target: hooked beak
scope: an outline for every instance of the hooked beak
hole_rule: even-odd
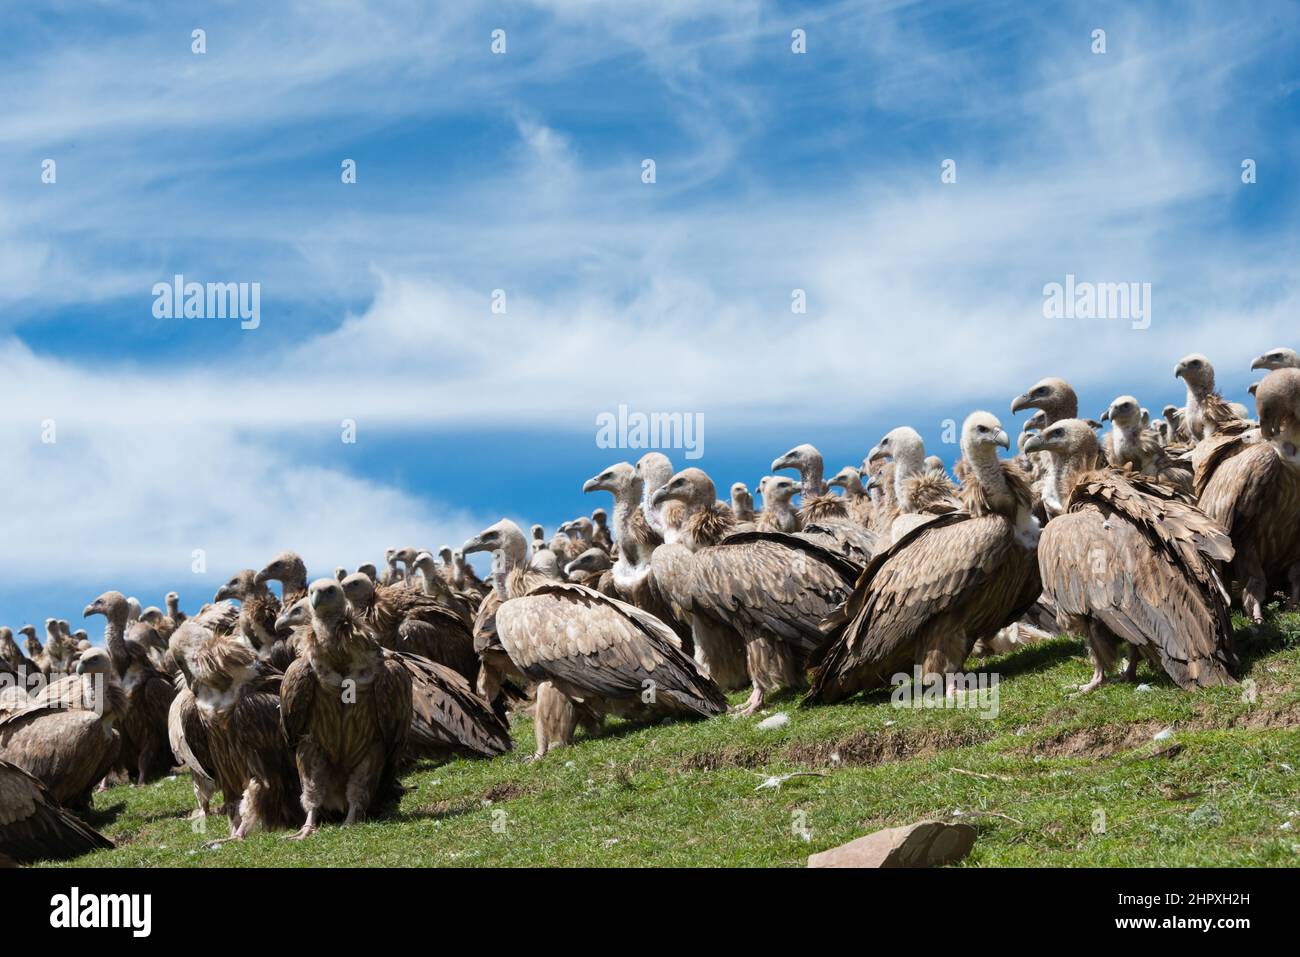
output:
[[[223,585],[217,591],[213,599],[214,603],[222,601],[230,597],[231,593],[228,585]]]
[[[255,584],[260,585],[264,584],[269,580],[268,569],[260,570],[255,577]]]
[[[793,462],[791,453],[787,453],[772,462],[771,469],[773,472],[785,469],[798,468],[797,463]]]
[[[1253,360],[1250,369],[1253,370],[1264,369],[1268,367],[1264,356],[1259,356]]]
[[[995,441],[997,445],[1009,451],[1010,447],[1010,440],[1006,431],[1000,428],[995,435]]]
[[[669,498],[667,484],[656,490],[651,496],[649,500],[650,507],[656,507]]]
[[[98,602],[87,605],[83,611],[83,618],[89,617],[99,612],[98,606],[97,608]]]
[[[593,477],[584,482],[582,489],[584,494],[602,490],[597,477]]]
[[[1034,434],[1025,442],[1022,450],[1026,453],[1038,452],[1045,450],[1045,442],[1041,434]]]
[[[288,629],[290,619],[292,612],[292,608],[278,616],[274,623],[274,630],[277,634],[282,633]]]
[[[1110,413],[1109,409],[1100,415],[1100,421],[1104,422],[1110,420]]]
[[[873,464],[880,460],[887,458],[887,453],[882,450],[878,445],[871,448],[864,462],[864,466],[869,468]]]
[[[487,543],[484,541],[482,533],[479,535],[472,537],[464,542],[460,550],[463,555],[467,555],[473,553],[487,550]]]
[[[1183,377],[1186,370],[1185,364],[1181,363],[1175,368],[1174,374],[1176,379]]]
[[[1013,414],[1028,408],[1032,407],[1031,402],[1031,398],[1027,392],[1016,397],[1012,402],[1010,408]]]

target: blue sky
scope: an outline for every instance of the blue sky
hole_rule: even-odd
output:
[[[703,415],[706,467],[719,486],[759,480],[775,457],[801,441],[821,447],[830,471],[859,460],[889,427],[912,424],[946,460],[941,423],[987,407],[1018,431],[1009,399],[1045,374],[1069,378],[1092,416],[1123,392],[1155,410],[1183,396],[1171,370],[1185,352],[1209,354],[1229,398],[1244,399],[1252,356],[1296,341],[1300,14],[1292,3],[1040,4],[676,2],[408,3],[162,4],[108,1],[22,5],[7,13],[0,51],[0,354],[7,378],[0,431],[11,461],[1,515],[0,624],[69,617],[110,586],[155,604],[173,587],[192,611],[233,571],[297,547],[317,574],[379,558],[387,544],[453,545],[503,515],[553,525],[608,499],[582,497],[581,481],[612,461],[641,454],[596,447],[595,416],[618,408]],[[261,323],[153,318],[151,287],[178,272],[195,281],[261,283]],[[1044,319],[1042,287],[1070,273],[1094,282],[1151,282],[1152,322]],[[356,160],[357,184],[340,183],[342,160]],[[807,314],[790,313],[794,288],[807,291]],[[340,442],[342,419],[357,421],[357,443]],[[1240,182],[1244,158],[1257,161],[1258,183]],[[507,314],[490,312],[492,290],[506,290]],[[190,52],[193,29],[206,30],[207,53]],[[793,29],[806,30],[807,53],[791,53]],[[506,30],[506,54],[489,51],[495,28]],[[41,183],[43,160],[56,160],[57,183]],[[943,160],[956,161],[957,182],[940,183]],[[207,573],[191,572],[193,549],[206,551]],[[643,159],[655,159],[657,182],[641,182]],[[1106,53],[1090,52],[1095,28],[1106,30]],[[42,442],[42,422],[53,419],[57,441]]]

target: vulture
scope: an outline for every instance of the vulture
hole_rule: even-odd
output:
[[[475,601],[479,600],[489,591],[489,586],[479,578],[475,571],[466,561],[462,553],[456,549],[452,553],[455,586],[464,594],[472,597]],[[600,536],[593,532],[593,540],[600,541]],[[605,529],[605,539],[608,544],[608,530]],[[603,516],[603,510],[596,511]],[[608,546],[605,551],[610,551]]]
[[[874,557],[852,587],[852,596],[825,619],[829,643],[813,672],[812,686],[804,704],[837,702],[861,691],[887,686],[895,676],[919,665],[925,674],[943,674],[947,693],[953,693],[956,676],[976,642],[1015,622],[1035,603],[1042,591],[1035,551],[1039,534],[1027,479],[1016,465],[997,458],[997,448],[1010,449],[1010,439],[995,416],[983,411],[970,414],[962,426],[961,447],[967,475],[960,493],[965,509],[931,517]]]
[[[755,524],[758,531],[793,533],[799,531],[802,526],[801,516],[792,503],[793,496],[799,493],[799,488],[792,479],[785,476],[768,476],[761,484],[761,493],[763,497],[763,508]]]
[[[745,670],[753,692],[739,711],[750,715],[763,707],[768,694],[784,688],[803,688],[808,660],[820,650],[824,640],[818,623],[848,596],[860,567],[814,541],[792,535],[759,531],[734,534],[731,510],[716,503],[713,481],[696,467],[675,474],[652,498],[652,505],[678,501],[686,510],[679,543],[657,549],[652,560],[656,579],[674,604],[690,611],[699,662],[724,688],[735,681],[737,652],[743,649]]]
[[[1015,398],[1010,405],[1013,414],[1029,408],[1040,410],[1043,414],[1043,419],[1038,428],[1043,428],[1062,418],[1076,418],[1078,414],[1078,404],[1077,395],[1070,385],[1060,378],[1049,377],[1041,380],[1025,392]]]
[[[403,665],[386,657],[377,642],[368,635],[352,611],[340,582],[319,578],[307,591],[312,625],[300,631],[302,643],[281,684],[281,724],[290,748],[294,751],[302,786],[302,803],[307,819],[294,838],[303,839],[318,830],[324,812],[346,812],[345,824],[355,824],[402,793],[397,769],[406,745],[412,714],[412,681]]]
[[[850,520],[846,504],[842,498],[831,493],[823,479],[824,473],[824,461],[820,451],[810,444],[800,444],[774,461],[771,466],[773,472],[791,469],[799,471],[801,504],[799,514],[800,526],[813,523],[823,524],[840,521],[846,522]]]
[[[608,552],[594,545],[564,567],[565,580],[588,586],[603,593],[618,597],[613,585],[612,574],[613,562]]]
[[[1300,463],[1300,370],[1285,368],[1270,372],[1261,382],[1256,397],[1261,441],[1251,441],[1248,434],[1221,434],[1206,442],[1196,468],[1195,485],[1199,507],[1229,533],[1235,553],[1231,571],[1242,589],[1243,608],[1256,624],[1261,622],[1268,596],[1275,588],[1288,590],[1292,604],[1300,603]]]
[[[36,635],[34,626],[30,624],[25,624],[18,630],[24,637],[24,647],[28,658],[40,673],[46,676],[50,675],[50,664],[49,657],[45,652]]]
[[[473,592],[462,593],[453,591],[441,573],[431,553],[422,550],[415,558],[414,567],[418,572],[423,584],[421,589],[424,595],[433,599],[459,617],[467,628],[472,629],[477,601]],[[373,585],[377,583],[373,576],[369,576]],[[449,551],[454,561],[456,554]]]
[[[137,783],[144,784],[168,774],[174,765],[167,733],[168,713],[176,691],[172,681],[153,663],[146,644],[138,636],[144,631],[153,632],[151,627],[141,624],[133,625],[131,636],[125,634],[129,607],[121,592],[108,591],[84,608],[84,616],[103,615],[106,620],[104,635],[106,648],[126,696],[126,704],[119,727],[122,735],[121,762],[130,778]]]
[[[280,603],[266,584],[252,569],[244,569],[237,573],[215,593],[214,602],[239,601],[238,634],[256,653],[259,658],[268,662],[281,671],[286,669],[295,655],[291,643],[276,633],[275,623],[280,611]]]
[[[1242,415],[1225,400],[1215,387],[1215,371],[1206,356],[1192,353],[1181,360],[1175,370],[1175,377],[1183,379],[1188,390],[1184,410],[1186,428],[1193,441],[1197,442],[1222,432],[1233,434],[1246,430],[1248,426]]]
[[[671,461],[662,452],[648,452],[638,460],[633,471],[640,482],[643,496],[641,508],[649,525],[665,544],[676,543],[684,516],[680,502],[667,502],[657,506],[651,506],[651,499],[656,491],[669,481],[673,473]],[[758,491],[763,494],[761,483]]]
[[[43,860],[74,858],[96,850],[114,848],[114,843],[61,807],[49,790],[40,780],[22,768],[5,760],[0,760],[0,856],[23,864]]]
[[[382,647],[416,654],[451,668],[469,681],[475,681],[479,665],[471,630],[455,612],[422,591],[398,585],[375,585],[367,576],[358,573],[346,577],[341,585],[348,602]]]
[[[655,581],[651,561],[654,552],[663,542],[661,535],[652,527],[643,506],[644,499],[643,478],[630,463],[619,461],[583,483],[584,494],[605,490],[613,495],[614,524],[619,545],[617,558],[611,570],[610,581],[615,596],[649,613],[673,629],[684,652],[694,656],[695,650],[690,625],[682,611],[671,606]]]
[[[1300,356],[1294,349],[1279,347],[1268,351],[1253,360],[1250,369],[1257,370],[1261,369],[1270,371],[1285,368],[1300,368]]]
[[[410,726],[402,759],[403,763],[425,760],[445,761],[455,757],[481,758],[492,757],[510,750],[512,746],[508,726],[471,687],[464,677],[453,670],[419,655],[383,649],[384,661],[397,663],[407,671],[412,684],[412,708]],[[310,615],[310,604],[304,598],[285,612],[280,619],[280,627],[307,626]]]
[[[47,687],[45,696],[31,702],[27,707],[0,718],[0,754],[39,779],[59,804],[78,810],[89,809],[93,789],[117,765],[122,740],[114,725],[120,724],[127,707],[126,698],[110,655],[102,649],[94,649],[79,661],[75,680],[82,688]]]
[[[171,591],[165,597],[165,602],[167,609],[167,615],[176,626],[185,621],[187,616],[179,609],[179,596],[177,592]]]
[[[575,559],[594,545],[592,537],[593,526],[590,519],[585,516],[581,516],[562,525],[559,530],[568,536],[570,541],[571,562]]]
[[[910,427],[899,427],[886,434],[877,445],[870,450],[867,459],[868,464],[888,457],[893,463],[893,501],[898,514],[891,524],[889,532],[892,539],[896,540],[924,519],[923,515],[944,513],[960,509],[962,504],[955,499],[956,489],[943,471],[937,473],[928,467],[924,444],[920,434]]]
[[[538,758],[556,745],[571,743],[579,703],[596,716],[607,713],[684,718],[708,718],[727,709],[723,692],[681,650],[675,633],[657,618],[629,604],[573,583],[546,582],[534,584],[525,568],[527,543],[520,528],[505,518],[464,543],[462,552],[490,551],[505,582],[506,598],[496,610],[496,627],[502,645],[518,669],[538,684],[535,722]]]
[[[1232,560],[1232,544],[1223,530],[1200,510],[1182,500],[1172,488],[1139,474],[1103,467],[1097,438],[1085,421],[1067,419],[1057,421],[1030,440],[1027,449],[1048,453],[1055,461],[1056,497],[1066,510],[1044,528],[1037,547],[1043,589],[1056,607],[1058,628],[1086,638],[1094,663],[1094,678],[1079,690],[1086,692],[1098,687],[1115,661],[1119,644],[1126,642],[1161,667],[1182,688],[1235,683],[1230,675],[1236,664],[1231,647],[1231,621],[1227,594],[1216,564]],[[1125,678],[1136,677],[1137,654],[1131,652]]]
[[[840,487],[844,489],[844,499],[850,518],[863,528],[870,528],[873,520],[873,505],[867,489],[862,482],[861,472],[853,466],[846,466],[826,483],[831,487]]]
[[[604,508],[595,508],[591,515],[593,526],[592,539],[595,545],[610,553],[613,549],[614,541],[608,525],[608,514]]]
[[[0,670],[6,670],[25,681],[29,677],[37,673],[38,669],[34,662],[21,652],[14,640],[12,630],[7,627],[0,627]]]
[[[277,581],[281,583],[281,607],[287,609],[307,595],[307,571],[302,558],[292,551],[286,551],[279,554],[254,577],[255,584],[261,585],[268,581]],[[395,550],[389,549],[389,554]]]
[[[1105,448],[1107,461],[1113,468],[1123,468],[1127,465],[1142,474],[1159,480],[1172,487],[1185,496],[1190,496],[1192,489],[1191,462],[1172,458],[1161,444],[1155,432],[1144,428],[1141,423],[1141,409],[1133,396],[1120,396],[1113,401],[1100,419],[1110,421],[1113,427]]]
[[[733,515],[737,522],[753,522],[756,517],[752,496],[747,486],[742,482],[735,482],[731,487],[730,492],[731,506]]]
[[[208,638],[194,656],[191,688],[181,694],[190,698],[184,713],[185,741],[192,747],[199,744],[194,756],[212,769],[213,778],[223,794],[232,839],[239,840],[258,830],[288,829],[303,824],[300,783],[294,757],[282,735],[280,723],[280,673],[267,666],[247,644],[229,636]]]

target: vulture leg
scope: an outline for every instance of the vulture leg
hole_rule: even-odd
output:
[[[1139,649],[1135,646],[1130,644],[1128,647],[1128,660],[1124,671],[1121,680],[1128,683],[1137,683],[1137,671],[1140,654]]]
[[[1291,566],[1288,571],[1289,593],[1289,598],[1285,610],[1293,612],[1300,609],[1300,564],[1296,564]]]
[[[367,811],[374,797],[374,782],[379,780],[382,769],[382,754],[374,754],[370,758],[359,763],[346,783],[346,798],[348,806],[345,822],[347,825],[359,823],[365,820]]]
[[[943,634],[921,659],[922,675],[942,675],[944,679],[945,697],[950,700],[955,698],[958,673],[968,655],[968,646],[965,635],[960,630]]]
[[[192,772],[193,789],[198,806],[191,816],[197,819],[203,819],[211,814],[210,802],[215,790],[215,781],[210,778],[202,777]]]
[[[1107,673],[1116,663],[1118,644],[1113,635],[1101,623],[1089,621],[1087,625],[1088,643],[1089,649],[1094,665],[1094,673],[1091,680],[1078,688],[1078,694],[1088,693],[1105,683]]]
[[[314,834],[319,828],[319,808],[313,807],[308,810],[306,821],[300,830],[294,834],[287,837],[286,839],[293,840],[302,840]]]
[[[799,662],[799,653],[795,648],[777,638],[762,636],[751,639],[746,645],[746,659],[754,687],[748,700],[736,710],[738,715],[745,716],[754,714],[764,706],[766,695],[771,691],[785,688],[802,689],[805,685],[804,674]]]
[[[549,681],[543,681],[537,687],[534,717],[536,745],[535,759],[543,757],[554,746],[572,744],[576,721],[576,710],[573,702]]]
[[[1263,607],[1267,599],[1267,579],[1258,555],[1251,545],[1238,550],[1235,563],[1243,591],[1242,595],[1243,609],[1256,625],[1263,622]]]

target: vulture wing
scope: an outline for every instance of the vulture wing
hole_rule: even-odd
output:
[[[210,779],[215,779],[215,768],[209,746],[206,729],[200,719],[197,703],[193,694],[189,689],[182,689],[173,700],[168,713],[168,738],[177,762],[192,772]]]
[[[946,634],[960,636],[968,649],[979,639],[1020,618],[1039,598],[1041,587],[1034,553],[1017,543],[1011,523],[997,514],[976,518],[965,512],[950,512],[927,519],[874,558],[862,572],[848,601],[822,625],[832,638],[813,675],[812,687],[804,703],[832,703],[864,689],[884,685],[895,672],[914,663],[921,641]]]
[[[677,636],[666,624],[640,609],[580,585],[556,582],[536,586],[526,595],[503,603],[496,616],[502,643],[518,667],[534,680],[551,680],[574,697],[598,696],[615,700],[634,698],[653,686],[656,703],[707,717],[726,710],[726,698],[713,682],[699,673],[694,661],[682,654]]]
[[[861,567],[816,542],[784,533],[755,531],[732,535],[719,544],[695,552],[691,588],[695,607],[711,617],[732,624],[743,636],[773,635],[812,654],[826,642],[819,623],[848,596]]]
[[[301,740],[310,730],[312,713],[317,686],[317,680],[306,658],[298,658],[290,665],[281,682],[280,697],[281,701],[280,714],[282,729],[290,750],[295,750]]]
[[[21,862],[76,857],[95,850],[114,848],[114,843],[59,806],[41,781],[21,768],[6,761],[0,761],[0,854]]]
[[[473,635],[456,615],[438,609],[424,609],[420,618],[406,618],[398,627],[398,647],[394,650],[415,654],[451,668],[469,680],[473,680],[477,674],[479,663]]]
[[[1048,524],[1039,543],[1039,558],[1044,587],[1063,614],[1089,617],[1102,623],[1118,638],[1156,651],[1166,672],[1183,688],[1232,683],[1231,622],[1226,594],[1214,563],[1232,560],[1232,545],[1220,527],[1198,510],[1179,501],[1172,489],[1154,482],[1142,486],[1113,474],[1088,476],[1074,488],[1069,511]]]
[[[453,757],[491,757],[511,751],[512,743],[508,727],[471,688],[467,681],[454,670],[418,655],[388,651],[385,656],[400,662],[411,677],[413,713],[406,753],[412,759],[424,758],[443,760]]]

